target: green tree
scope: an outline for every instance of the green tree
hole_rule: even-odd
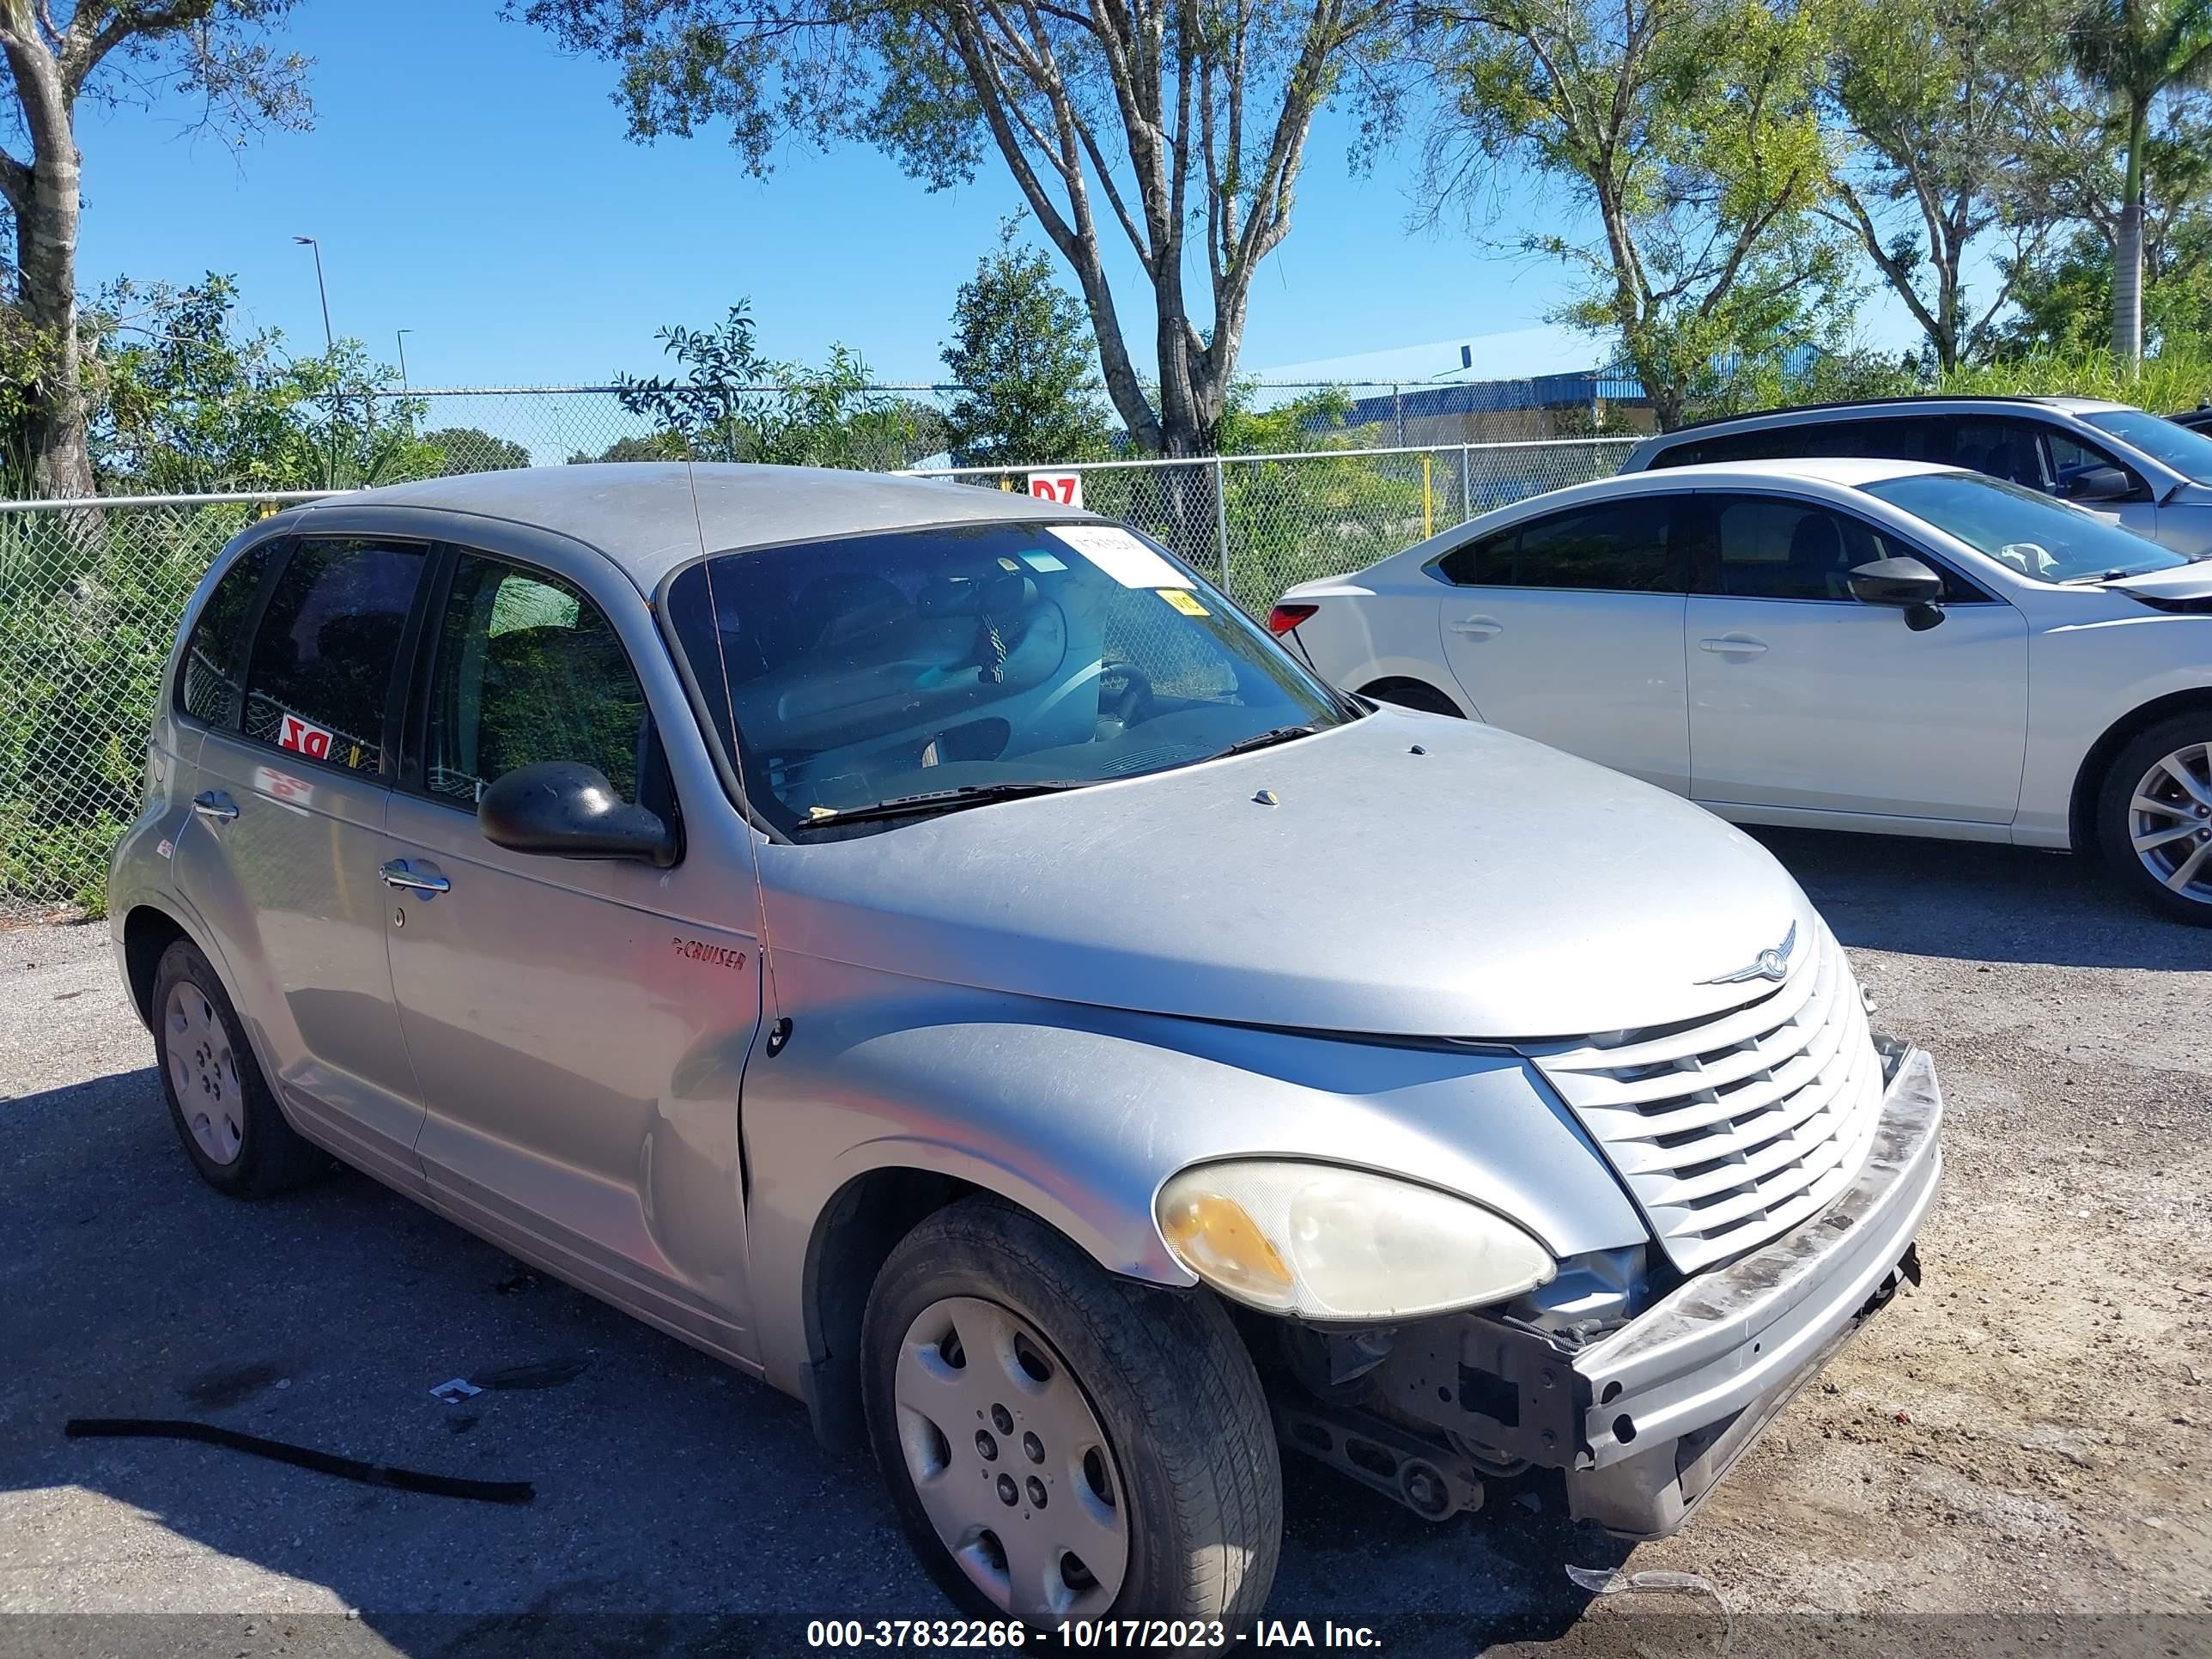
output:
[[[840,343],[820,368],[770,360],[760,352],[748,301],[741,300],[713,328],[665,327],[654,336],[683,369],[681,377],[617,376],[617,398],[627,411],[647,416],[682,446],[680,453],[699,459],[880,470],[910,465],[925,455],[941,432],[917,418],[918,406],[873,386],[865,359]]]
[[[1518,250],[1560,260],[1583,279],[1560,319],[1618,339],[1664,428],[1680,424],[1694,409],[1728,405],[1750,368],[1838,336],[1851,302],[1843,251],[1814,216],[1829,174],[1816,104],[1826,40],[1808,10],[1772,9],[1758,0],[1495,0],[1477,12],[1453,15],[1425,42],[1442,95],[1427,139],[1422,197],[1431,216],[1452,206],[1478,212],[1510,191],[1558,188],[1597,226],[1590,240],[1553,230],[1522,237]]]
[[[14,261],[0,260],[1,303],[16,313],[9,327],[34,346],[17,359],[34,371],[20,392],[33,482],[39,493],[54,496],[88,495],[94,488],[76,263],[81,218],[81,159],[74,123],[80,99],[108,105],[144,101],[159,90],[179,92],[199,100],[202,124],[230,141],[264,128],[305,128],[312,114],[304,91],[307,59],[274,52],[262,35],[290,9],[290,0],[0,0],[0,103],[22,141],[20,149],[0,145],[0,204],[13,228]]]
[[[88,422],[90,447],[103,480],[149,492],[202,493],[264,489],[349,488],[439,471],[441,454],[413,435],[423,403],[385,396],[392,370],[372,361],[359,342],[343,338],[321,355],[287,356],[278,330],[240,333],[232,326],[238,291],[232,278],[210,272],[201,283],[179,288],[118,282],[105,291],[94,308],[105,343],[97,362],[101,400]]]
[[[523,15],[570,48],[616,59],[632,137],[646,141],[724,121],[749,167],[763,172],[787,137],[871,143],[934,190],[973,179],[988,152],[997,152],[1044,234],[1075,275],[1097,339],[1107,392],[1135,445],[1148,453],[1185,456],[1210,451],[1233,382],[1256,270],[1287,234],[1313,118],[1381,52],[1397,8],[1389,0],[945,0],[878,6],[859,0],[798,0],[768,7],[746,0],[515,0]],[[1146,383],[1108,276],[1108,239],[1126,238],[1151,302],[1142,325],[1156,352],[1157,380]]]
[[[437,451],[443,459],[438,471],[444,476],[494,471],[527,468],[532,463],[527,447],[512,441],[498,438],[477,428],[444,428],[422,433],[420,441],[426,447]]]
[[[1096,364],[1097,349],[1081,302],[1054,283],[1050,261],[1042,252],[1018,242],[1018,218],[1010,216],[1002,223],[999,246],[979,261],[975,275],[957,291],[953,317],[954,338],[942,347],[941,357],[957,387],[946,420],[950,449],[957,463],[978,465],[1077,461],[1103,456],[1110,444]]]
[[[1823,90],[1826,110],[1842,143],[1824,216],[1850,235],[1916,320],[1939,369],[1947,371],[1980,349],[2011,296],[2015,274],[2028,268],[2050,227],[2044,218],[2014,213],[2003,187],[2023,97],[2058,72],[2051,0],[1838,0],[1831,19],[1835,35]],[[2011,240],[2003,276],[1985,303],[1969,304],[1966,269],[1969,252],[1989,241],[1993,232]]]
[[[2114,252],[2112,350],[2124,362],[2138,361],[2142,353],[2145,166],[2154,105],[2173,88],[2201,87],[2212,80],[2212,0],[2084,0],[2071,19],[2066,37],[2068,52],[2082,79],[2104,94],[2124,147],[2124,169]]]

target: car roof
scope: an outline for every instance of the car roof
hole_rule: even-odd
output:
[[[328,497],[300,508],[293,524],[311,524],[319,511],[385,507],[472,514],[558,533],[599,550],[647,593],[673,568],[707,552],[740,552],[786,543],[988,520],[1072,521],[1095,517],[998,488],[843,470],[676,461],[553,465],[462,475],[406,483]]]
[[[1967,411],[1978,408],[2041,408],[2075,416],[2130,409],[2133,406],[2106,400],[2069,396],[1986,394],[1925,394],[1806,404],[1710,418],[1684,424],[1656,438],[1662,447],[1684,435],[1728,428],[1755,428],[1763,424],[1813,423],[1857,415],[1899,415]]]
[[[1653,481],[1649,489],[1664,488],[1658,481],[1674,481],[1687,484],[1717,482],[1749,483],[1776,479],[1814,481],[1851,488],[1903,477],[1960,471],[1957,466],[1942,464],[1875,459],[1816,456],[1706,463],[1616,477]]]

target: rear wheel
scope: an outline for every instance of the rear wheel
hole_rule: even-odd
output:
[[[289,1190],[323,1173],[331,1160],[286,1123],[244,1036],[239,1018],[212,967],[197,946],[181,939],[167,947],[157,967],[151,1004],[162,1091],[180,1141],[201,1176],[219,1190],[234,1196],[258,1197]]]
[[[864,1329],[866,1414],[875,1453],[908,1537],[948,1595],[979,1617],[1018,1618],[1041,1629],[1072,1619],[1139,1618],[1241,1623],[1260,1613],[1273,1580],[1281,1536],[1279,1462],[1258,1377],[1224,1310],[1207,1295],[1154,1290],[1112,1277],[1036,1218],[991,1200],[969,1200],[928,1218],[892,1252],[868,1301]]]
[[[2148,728],[2121,750],[2108,769],[2099,799],[2097,830],[2107,862],[2125,885],[2171,917],[2212,927],[2212,709],[2186,712]]]

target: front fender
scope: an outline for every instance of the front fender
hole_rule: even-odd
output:
[[[951,986],[781,953],[774,961],[781,1010],[793,1021],[788,1043],[777,1056],[756,1055],[744,1082],[750,1231],[763,1364],[771,1382],[802,1395],[813,1344],[808,1266],[816,1236],[839,1192],[870,1171],[898,1168],[946,1176],[1006,1198],[1061,1231],[1109,1272],[1168,1286],[1194,1282],[1162,1243],[1152,1213],[1159,1186],[1188,1164],[1229,1157],[1277,1157],[1361,1166],[1452,1190],[1512,1217],[1560,1256],[1641,1243],[1647,1230],[1588,1139],[1518,1056],[1496,1052],[1364,1043],[1061,1003]]]

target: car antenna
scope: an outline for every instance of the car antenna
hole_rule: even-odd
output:
[[[749,814],[753,804],[737,732],[734,702],[719,604],[714,590],[714,562],[707,545],[693,457],[687,435],[684,461],[701,557],[727,723],[727,750]],[[749,835],[746,840],[755,878],[756,908],[760,936],[759,949],[769,1002],[777,1013],[768,1039],[767,1053],[772,1057],[780,1052],[789,1036],[790,1023],[782,1014],[775,974],[775,955],[769,930],[757,838]]]

